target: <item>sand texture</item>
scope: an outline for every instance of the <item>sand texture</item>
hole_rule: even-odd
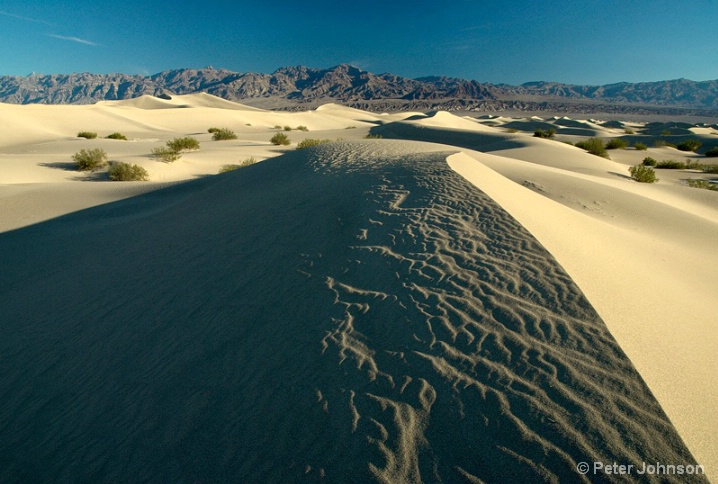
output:
[[[201,94],[161,99],[149,97],[85,106],[0,106],[0,395],[0,482],[279,482],[708,482],[718,468],[718,380],[718,256],[718,193],[687,187],[684,180],[716,178],[693,170],[658,170],[658,184],[639,184],[628,178],[628,168],[646,156],[690,162],[710,160],[701,153],[718,143],[714,125],[677,125],[564,118],[461,117],[446,112],[378,114],[327,104],[311,112],[269,112]],[[137,163],[149,172],[150,182],[108,182],[106,172],[80,173],[73,168],[71,154],[90,148],[106,149],[111,162]],[[579,475],[576,464],[592,463],[704,465],[706,475]],[[651,145],[647,150],[611,150],[609,161],[562,142],[591,138],[631,137]],[[180,135],[197,137],[202,146],[171,164],[150,157],[151,150]],[[696,137],[704,143],[699,154],[652,146],[668,129],[671,142]],[[232,128],[237,139],[213,142],[208,127]],[[215,177],[222,166],[250,158],[258,163]],[[310,137],[334,142],[297,152],[296,144]],[[280,131],[289,135],[290,146],[273,146],[268,139]],[[556,140],[533,138],[534,129],[556,130]],[[98,139],[77,138],[81,130],[97,131]],[[127,135],[127,141],[104,138],[115,130]]]
[[[448,152],[417,142],[372,140],[337,143],[290,154],[220,177],[207,178],[90,209],[0,235],[0,251],[3,327],[0,420],[0,478],[10,481],[167,482],[501,482],[582,481],[574,466],[581,461],[631,462],[652,461],[690,463],[694,460],[645,384],[578,287],[534,237],[494,201],[446,165]]]
[[[704,157],[670,148],[651,148],[647,151],[611,150],[609,161],[560,142],[512,134],[498,128],[488,132],[486,128],[454,130],[434,124],[431,116],[389,123],[374,130],[388,136],[451,144],[463,150],[450,165],[487,193],[523,225],[552,253],[583,291],[648,384],[698,460],[707,465],[708,476],[718,464],[718,418],[712,402],[718,400],[718,381],[712,377],[718,370],[718,275],[718,258],[715,253],[715,242],[718,238],[718,193],[685,187],[681,182],[688,178],[715,179],[715,175],[704,175],[691,171],[657,170],[660,181],[657,185],[638,184],[627,178],[627,166],[639,163],[647,155],[660,159],[706,161]],[[704,144],[718,143],[718,139],[705,138]]]

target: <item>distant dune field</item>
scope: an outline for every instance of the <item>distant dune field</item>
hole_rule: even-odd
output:
[[[627,168],[647,156],[710,160],[667,147],[611,151],[611,161],[558,141],[531,137],[537,122],[555,125],[558,139],[625,136],[625,128],[595,121],[461,118],[448,113],[379,115],[331,105],[300,114],[262,111],[201,94],[165,100],[150,97],[88,106],[0,106],[6,133],[0,140],[0,388],[0,482],[538,482],[708,482],[718,464],[714,402],[718,395],[716,350],[718,193],[684,186],[685,177],[712,179],[701,172],[659,170],[659,184],[643,185],[629,179]],[[148,169],[150,182],[108,182],[103,171],[87,175],[72,169],[71,154],[92,146],[106,149],[110,160],[135,163]],[[701,466],[707,473],[652,476],[579,473],[582,463]],[[173,163],[161,163],[148,154],[177,136],[196,136],[202,146]],[[208,127],[234,129],[238,139],[212,142]],[[258,163],[218,176],[219,168],[251,157]],[[709,147],[717,137],[697,126],[691,132]],[[297,142],[309,138],[334,141],[297,151]],[[268,138],[285,132],[293,144],[275,147]],[[102,138],[115,130],[127,134],[127,142]],[[98,131],[97,140],[76,138],[81,130]]]

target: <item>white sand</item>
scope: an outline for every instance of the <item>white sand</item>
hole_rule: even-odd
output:
[[[66,347],[87,352],[94,374],[52,344],[48,359],[13,356],[28,366],[23,372],[53,372],[49,363],[73,366],[89,382],[115,374],[97,359],[111,342],[148,361],[146,376],[140,368],[126,368],[139,385],[134,400],[128,386],[125,406],[147,401],[147,392],[160,391],[153,374],[166,378],[190,362],[203,366],[201,355],[190,356],[191,331],[172,333],[170,319],[197,312],[203,322],[233,308],[266,322],[270,333],[244,329],[249,343],[236,345],[240,366],[263,351],[280,351],[271,357],[269,370],[255,369],[258,380],[238,379],[227,387],[265,401],[264,412],[307,418],[307,429],[296,428],[280,419],[269,424],[276,439],[250,448],[235,446],[233,454],[247,461],[239,467],[259,480],[296,479],[281,465],[273,473],[258,461],[269,450],[308,457],[295,465],[309,476],[338,476],[343,462],[367,462],[366,476],[391,482],[431,480],[431,464],[447,480],[471,475],[489,480],[511,475],[507,467],[492,475],[468,448],[473,437],[449,433],[447,442],[436,429],[454,427],[446,388],[454,387],[456,401],[468,406],[459,413],[467,429],[475,429],[476,446],[496,460],[495,445],[505,446],[506,466],[525,459],[535,471],[519,470],[514,478],[573,476],[571,465],[586,458],[683,459],[678,443],[625,358],[617,351],[612,336],[637,370],[693,455],[711,476],[718,469],[718,194],[681,186],[675,172],[661,176],[660,184],[645,187],[628,179],[626,167],[647,154],[662,160],[665,148],[612,152],[614,162],[595,157],[560,142],[532,138],[530,133],[508,133],[505,126],[522,127],[529,131],[550,124],[567,136],[618,136],[618,130],[583,121],[491,118],[498,128],[445,113],[377,115],[330,104],[310,113],[276,113],[249,108],[207,95],[179,96],[170,101],[148,98],[92,106],[0,106],[6,136],[0,140],[0,231],[15,229],[126,197],[116,205],[8,234],[4,262],[12,261],[21,276],[4,278],[6,314],[14,314],[6,342],[39,344],[46,338],[67,338]],[[213,174],[223,165],[251,157],[264,160],[294,149],[268,144],[275,125],[308,126],[309,132],[286,132],[294,143],[304,138],[357,139],[378,128],[387,137],[397,136],[441,144],[400,143],[387,140],[335,143],[215,179],[204,179],[139,197],[166,184]],[[144,165],[152,183],[88,182],[68,167],[71,155],[81,148],[101,147],[115,160]],[[120,450],[117,455],[84,455],[80,443],[55,420],[44,437],[59,449],[51,469],[70,478],[79,468],[66,462],[103,463],[108,476],[122,476],[121,465],[141,470],[137,460]],[[178,439],[173,428],[131,419],[151,418],[152,410],[129,412],[112,409],[109,392],[96,385],[96,405],[68,407],[68,425],[93,433],[99,429],[83,411],[103,420],[115,412],[128,420],[128,442],[160,430]],[[562,365],[570,383],[547,374],[534,381],[525,366],[471,349],[474,341],[504,340],[498,347],[512,355],[517,346]],[[519,440],[540,442],[540,459],[529,444],[485,442],[468,407],[497,398],[502,417],[479,405],[490,422],[501,422],[506,433],[515,415]],[[303,362],[274,319],[285,308],[291,326],[313,315],[321,341],[295,334],[311,351],[322,348],[324,357]],[[109,291],[119,276],[121,290],[138,299],[110,310],[116,303],[110,293],[83,299],[73,295],[74,273],[48,262],[70,256],[82,277]],[[289,271],[307,278],[307,287],[293,295],[291,285],[272,286],[263,270],[278,271],[272,264],[294,256],[295,244],[306,248],[303,265]],[[119,330],[99,329],[95,336],[77,339],[85,322],[127,324],[143,335],[155,323],[169,347],[152,346],[150,333],[146,352]],[[191,135],[201,140],[201,150],[166,165],[148,157],[151,149],[174,137]],[[570,281],[537,249],[527,267],[505,255],[533,247],[533,235],[556,259],[598,312],[606,327],[585,309]],[[492,301],[501,307],[486,313],[487,295],[475,294],[471,281],[485,269],[502,281]],[[124,254],[108,275],[100,267],[107,256],[69,248],[82,239]],[[182,407],[186,402],[228,418],[208,391],[162,400]],[[266,421],[254,408],[238,403],[237,433],[259,438],[250,418]],[[513,386],[529,385],[539,394],[538,417],[517,409],[526,403]],[[479,321],[518,317],[521,330],[486,333]],[[343,408],[321,425],[305,396],[291,385],[306,386],[321,409]],[[290,385],[277,398],[296,399],[294,410],[268,396],[275,377]],[[76,139],[77,131],[96,131],[101,137],[119,130],[129,141]],[[213,143],[207,127],[230,127],[239,139]],[[135,291],[132,282],[158,276],[168,289]],[[440,166],[449,155],[449,165],[491,199],[482,198]],[[540,303],[524,309],[510,294],[530,289]],[[413,340],[389,328],[426,318],[424,329],[412,329]],[[33,379],[2,380],[3,388],[32,392]],[[536,333],[530,321],[549,311],[551,332]],[[31,309],[22,300],[43,288],[47,304]],[[517,235],[511,220],[492,207],[491,198],[531,233]],[[172,479],[190,474],[154,466],[144,471]],[[583,421],[567,418],[564,397],[582,409]],[[217,456],[194,432],[186,448],[208,448],[207,463]],[[223,380],[211,365],[188,379]],[[314,425],[334,426],[339,440],[313,433]],[[41,408],[14,415],[15,424],[39,418]],[[517,241],[485,252],[480,246],[496,238]],[[347,453],[331,446],[363,441],[364,450]],[[17,258],[44,240],[38,261]],[[45,330],[44,309],[55,308],[55,330]],[[487,364],[503,383],[482,380],[481,365]],[[182,419],[187,425],[202,421],[189,404]],[[7,412],[30,405],[19,396],[5,404]],[[318,291],[328,289],[334,309],[323,309]],[[206,340],[207,352],[220,343],[214,333],[194,336]],[[153,300],[173,308],[169,315],[154,314]],[[498,217],[488,232],[470,221]],[[559,433],[549,435],[539,420],[550,418]],[[472,266],[489,253],[493,261],[484,269]],[[469,388],[483,388],[483,398],[474,401]],[[205,268],[214,266],[229,279],[218,279]],[[535,280],[509,276],[527,269]],[[565,397],[554,396],[545,385],[556,385]],[[277,443],[284,438],[297,443],[293,450]],[[171,258],[187,264],[180,276]],[[216,290],[217,304],[201,301]],[[563,344],[550,335],[567,330]],[[18,323],[37,325],[25,334]],[[614,433],[630,432],[631,444]],[[566,358],[567,347],[584,349]],[[243,281],[234,293],[229,280]],[[82,382],[66,382],[81,392]],[[198,456],[184,457],[202,467]],[[105,311],[96,322],[92,311]],[[603,439],[608,450],[595,447]]]
[[[381,119],[387,122],[403,118],[396,115],[382,116],[339,107],[326,106],[315,111],[298,113],[276,113],[245,106],[205,94],[195,94],[166,100],[145,96],[127,101],[103,102],[90,106],[0,105],[0,121],[5,128],[0,144],[0,206],[17,208],[20,213],[10,210],[0,211],[0,231],[8,230],[90,206],[102,201],[118,200],[146,190],[159,188],[154,183],[176,182],[217,173],[223,165],[239,163],[251,157],[260,161],[294,149],[297,143],[306,138],[341,139],[360,139]],[[72,155],[83,149],[103,148],[110,160],[136,164],[146,169],[152,183],[133,187],[102,183],[91,188],[93,176],[75,171],[72,165]],[[200,141],[201,150],[183,154],[181,159],[171,164],[162,163],[151,157],[151,151],[174,137],[191,136]],[[215,142],[207,131],[210,127],[230,128],[237,134],[238,140]],[[268,141],[278,132],[286,133],[293,144],[287,147],[275,146]],[[75,136],[81,131],[97,132],[99,138],[88,140]],[[113,132],[119,132],[128,137],[127,141],[102,139]],[[47,187],[53,194],[44,199],[42,187]],[[274,126],[290,126],[293,131],[285,131]],[[295,130],[304,125],[309,131]],[[404,118],[417,113],[406,113]],[[69,194],[58,196],[59,191]]]
[[[557,259],[582,289],[640,372],[700,462],[707,463],[709,470],[718,468],[718,417],[713,410],[713,403],[718,396],[718,382],[707,376],[718,370],[718,300],[714,296],[718,290],[718,258],[715,254],[715,242],[718,238],[718,194],[681,186],[679,180],[700,176],[693,173],[659,170],[661,181],[656,185],[641,185],[627,178],[627,166],[639,163],[647,155],[657,159],[704,160],[699,156],[669,148],[651,148],[647,151],[613,150],[609,154],[619,162],[605,160],[559,142],[533,138],[528,134],[508,134],[500,127],[492,127],[493,137],[487,136],[486,130],[464,131],[459,146],[475,148],[492,154],[465,149],[466,154],[454,157],[451,165],[497,201],[523,224]],[[387,129],[408,138],[439,142],[458,139],[458,134],[432,128],[435,124],[418,120]],[[532,119],[526,130],[535,129],[538,119]],[[456,123],[457,130],[467,127],[462,120]]]
[[[565,198],[558,203],[503,178],[472,157],[457,154],[450,162],[452,166],[497,201],[526,227],[554,255],[585,293],[650,387],[698,460],[710,466],[718,457],[715,438],[718,422],[712,403],[718,396],[718,382],[706,376],[718,368],[718,301],[714,296],[718,283],[718,262],[713,241],[718,237],[718,209],[711,212],[702,207],[709,219],[692,214],[690,199],[683,207],[665,204],[647,197],[604,188],[601,182],[579,186],[571,200]],[[494,166],[507,160],[492,160]],[[605,205],[610,205],[610,213],[606,213]]]

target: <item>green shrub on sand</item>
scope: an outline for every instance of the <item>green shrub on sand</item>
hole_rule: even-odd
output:
[[[74,154],[72,158],[75,162],[76,169],[80,171],[94,171],[107,165],[108,159],[106,152],[100,148],[87,150],[83,149],[78,152],[79,153]]]
[[[285,133],[276,133],[270,140],[271,144],[279,146],[280,145],[289,145],[292,143],[291,142]]]
[[[116,162],[111,164],[108,172],[110,180],[117,181],[146,181],[150,178],[148,172],[142,167],[138,165],[120,162]]]
[[[643,183],[654,183],[659,180],[656,178],[655,171],[651,167],[644,165],[641,164],[630,167],[629,171],[633,180]]]

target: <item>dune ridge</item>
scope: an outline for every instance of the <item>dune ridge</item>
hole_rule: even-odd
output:
[[[718,396],[718,385],[706,375],[718,370],[717,301],[713,295],[718,287],[718,262],[713,241],[718,237],[718,207],[714,193],[683,188],[678,181],[691,173],[674,174],[664,169],[658,174],[669,182],[649,186],[635,183],[626,177],[627,165],[638,163],[647,153],[635,150],[611,150],[612,162],[559,142],[533,138],[492,127],[493,132],[463,129],[458,131],[426,124],[427,119],[416,118],[390,123],[375,129],[386,137],[445,143],[461,148],[467,157],[455,156],[451,165],[517,218],[561,263],[600,313],[611,331],[641,373],[698,460],[707,465],[709,477],[718,459],[715,435],[718,423],[712,404]],[[672,148],[655,148],[648,154],[658,157],[683,157],[687,161],[704,161],[698,154],[684,154]],[[709,137],[702,137],[704,143],[716,143]]]
[[[145,95],[130,99],[114,101],[101,101],[96,103],[97,106],[130,107],[153,110],[154,109],[169,109],[205,107],[219,109],[225,109],[255,112],[266,112],[265,110],[245,105],[237,102],[224,99],[204,92],[193,94],[175,95],[168,99],[161,98],[149,95]]]
[[[447,147],[408,141],[369,140],[334,143],[296,152],[220,177],[202,179],[0,234],[1,291],[0,314],[5,314],[0,407],[0,478],[10,481],[114,480],[235,482],[354,481],[407,482],[590,481],[574,470],[578,461],[696,463],[673,426],[597,313],[559,264],[522,225],[486,194],[449,167]],[[668,482],[706,482],[705,476],[664,476]]]

